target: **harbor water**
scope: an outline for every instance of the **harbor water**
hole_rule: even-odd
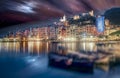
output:
[[[71,71],[66,70],[52,67],[48,65],[48,53],[53,51],[57,51],[58,46],[60,46],[65,47],[68,51],[79,52],[83,51],[84,52],[97,52],[102,51],[113,52],[113,54],[115,54],[118,59],[119,57],[120,53],[120,42],[106,42],[102,43],[90,42],[63,42],[59,43],[55,42],[46,42],[36,41],[32,41],[30,42],[0,42],[0,78],[57,78],[55,77],[60,78],[119,78],[120,76],[120,64],[110,66],[109,64],[105,65],[100,65],[94,66],[94,72],[92,73],[85,73],[81,72]]]

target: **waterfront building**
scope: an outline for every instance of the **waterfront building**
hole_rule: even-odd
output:
[[[60,20],[60,22],[65,22],[67,19],[65,14]]]
[[[72,18],[75,20],[81,19],[80,18],[80,16],[78,15],[76,15]]]
[[[94,11],[92,9],[89,13],[90,16],[94,16]]]
[[[3,40],[14,40],[15,37],[17,41],[18,40],[22,40],[24,41],[31,40],[81,40],[79,39],[84,40],[85,37],[87,41],[88,40],[93,40],[91,39],[95,40],[101,36],[108,36],[112,33],[117,31],[120,30],[120,26],[116,25],[111,25],[109,20],[108,19],[102,20],[103,25],[105,21],[105,24],[104,31],[100,32],[98,32],[97,27],[95,23],[96,17],[94,16],[94,12],[93,10],[87,13],[81,13],[83,14],[73,16],[72,18],[68,18],[64,15],[59,21],[60,22],[52,22],[55,24],[48,24],[41,26],[37,25],[39,26],[33,26],[32,24],[32,27],[21,31],[17,31],[16,33],[8,33],[7,37]],[[103,16],[100,16],[96,18],[102,17]],[[98,22],[100,22],[99,19]]]

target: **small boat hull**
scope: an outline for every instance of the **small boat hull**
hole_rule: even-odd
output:
[[[89,61],[84,58],[80,59],[73,59],[71,62],[71,58],[69,58],[66,56],[62,57],[64,56],[54,55],[56,54],[50,54],[49,57],[49,65],[52,66],[59,68],[70,70],[75,71],[83,72],[92,73],[94,68],[94,62]]]

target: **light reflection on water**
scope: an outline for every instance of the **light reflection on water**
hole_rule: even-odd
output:
[[[48,66],[48,62],[47,53],[49,53],[51,51],[57,51],[57,46],[62,46],[67,48],[68,50],[73,51],[78,51],[78,52],[82,50],[83,51],[92,51],[96,52],[99,49],[106,49],[110,48],[112,49],[114,48],[120,51],[119,46],[120,48],[120,43],[108,43],[103,45],[97,46],[95,42],[68,42],[60,43],[42,42],[37,41],[35,42],[0,42],[0,73],[5,73],[4,75],[0,74],[0,78],[2,76],[8,77],[6,75],[7,73],[9,78],[30,78],[28,77],[38,78],[42,77],[43,78],[55,77],[64,78],[77,77],[77,78],[81,77],[88,78],[97,78],[95,77],[102,78],[118,78],[120,73],[120,66],[112,68],[114,69],[112,70],[109,69],[111,68],[107,65],[98,67],[100,68],[96,68],[94,73],[91,75],[88,74],[88,75],[80,73],[71,72],[62,70],[49,67]],[[114,72],[114,74],[111,74],[111,72]],[[2,71],[3,70],[5,71]]]
[[[38,54],[42,52],[47,52],[51,49],[49,49],[50,45],[49,44],[51,43],[47,42],[41,42],[37,41],[39,42],[0,42],[0,52],[13,52],[20,53],[18,52],[25,53],[31,53],[32,54],[33,53]]]
[[[58,43],[52,43],[52,44],[49,42],[43,42],[37,41],[35,42],[0,42],[0,53],[1,51],[12,52],[21,52],[26,53],[24,52],[28,53],[26,52],[30,53],[34,53],[39,54],[40,52],[44,52],[55,51],[57,50],[57,46],[61,46],[65,47],[69,50],[74,51],[78,51],[82,50],[87,51],[97,51],[97,47],[95,43],[93,42],[86,43],[86,42],[79,43],[75,42],[70,42],[62,43],[56,44]]]

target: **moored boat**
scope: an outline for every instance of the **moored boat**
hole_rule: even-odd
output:
[[[50,52],[52,53],[49,53],[49,65],[60,68],[63,68],[69,70],[73,70],[83,72],[93,72],[94,64],[94,62],[86,58],[82,58],[76,55],[68,53],[67,55],[62,55],[54,52]]]
[[[110,64],[113,60],[114,59],[113,55],[109,54],[102,53],[98,52],[80,52],[79,55],[85,55],[85,57],[89,59],[94,60],[95,64]]]

